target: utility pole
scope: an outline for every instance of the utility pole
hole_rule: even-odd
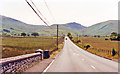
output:
[[[57,51],[58,49],[58,24],[57,26]]]
[[[78,33],[77,35],[77,41],[78,39]]]

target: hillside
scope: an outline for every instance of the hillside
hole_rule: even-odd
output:
[[[59,35],[64,34],[68,34],[66,33],[70,32],[73,34],[71,35],[75,35],[79,33],[79,30],[81,30],[87,27],[83,26],[80,24],[73,22],[72,23],[62,24],[58,24],[59,26]],[[56,26],[58,25],[55,24],[53,25],[51,25],[50,28],[48,27],[45,28],[46,31],[52,32],[52,34],[56,34],[56,31],[57,27]]]
[[[78,34],[81,35],[93,35],[91,36],[96,35],[110,35],[110,33],[114,31],[114,32],[118,32],[118,21],[116,20],[111,20],[107,21],[95,24],[91,26],[87,27],[81,25],[81,24],[74,22],[63,24],[58,24],[59,26],[59,35],[66,34],[69,32],[70,32],[74,35]],[[0,25],[2,25],[2,29],[0,29],[0,32],[3,32],[3,34],[20,34],[22,32],[30,33],[37,32],[41,35],[56,35],[56,29],[57,25],[55,24],[48,27],[49,26],[41,25],[35,25],[27,24],[18,20],[14,19],[9,17],[3,16],[0,15],[1,18],[2,16],[2,22],[0,21],[1,24]]]
[[[39,34],[44,35],[56,35],[56,25],[52,25],[48,27],[49,26],[41,25],[35,25],[27,24],[23,22],[9,17],[3,16],[0,15],[1,18],[2,16],[2,22],[0,20],[0,23],[2,23],[2,30],[0,31],[4,33],[2,34],[20,34],[22,32],[30,33],[35,32],[39,32]],[[80,24],[73,22],[74,23],[60,24],[59,25],[59,34],[63,34],[64,33],[65,34],[69,32],[74,33],[72,34],[78,33],[78,30],[80,30],[84,28],[87,28],[85,27]]]
[[[80,30],[80,33],[86,35],[110,35],[111,32],[118,32],[118,21],[116,20],[110,20],[108,21],[102,22],[91,26],[84,29]]]
[[[64,24],[65,27],[67,27],[71,28],[75,30],[80,30],[86,28],[86,27],[82,25],[75,22],[70,23]]]
[[[34,32],[38,29],[41,29],[45,27],[46,26],[41,25],[37,26],[39,25],[33,25],[27,24],[18,20],[11,18],[3,16],[1,16],[2,18],[2,28],[6,30],[10,31],[11,35],[13,33],[28,32]],[[3,31],[6,32],[8,31]]]

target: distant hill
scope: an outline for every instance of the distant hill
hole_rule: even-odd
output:
[[[110,20],[108,21],[102,22],[91,26],[84,29],[80,30],[80,33],[86,35],[110,35],[111,32],[118,32],[118,20]]]
[[[68,23],[63,25],[63,26],[68,27],[75,30],[81,30],[85,28],[86,28],[86,27],[82,25],[75,22],[71,22],[73,23]]]
[[[14,33],[25,32],[33,32],[37,30],[35,29],[40,29],[46,27],[42,25],[38,26],[39,25],[33,25],[27,24],[18,20],[4,16],[0,16],[2,17],[2,28],[10,31],[10,33]]]
[[[48,27],[49,26],[41,25],[35,25],[27,24],[21,21],[8,17],[0,15],[1,18],[2,16],[2,22],[0,20],[0,23],[2,23],[2,29],[0,32],[3,32],[3,34],[20,34],[22,32],[30,33],[37,32],[42,35],[56,35],[56,25],[55,24]],[[87,27],[85,27],[80,24],[73,22],[71,23],[63,24],[59,24],[59,34],[64,34],[62,33],[67,34],[68,32],[72,32],[70,33],[74,34],[79,32],[77,31],[85,28]]]
[[[62,33],[67,34],[69,32],[73,33],[71,34],[74,35],[75,35],[79,33],[79,30],[81,30],[87,27],[83,26],[80,24],[73,22],[72,23],[62,24],[58,24],[59,26],[59,34],[64,34]],[[52,34],[56,34],[57,25],[55,24],[53,25],[51,25],[50,28],[48,27],[45,28],[46,31],[52,32]]]
[[[59,26],[59,35],[66,34],[69,32],[70,32],[74,35],[78,34],[81,35],[110,35],[111,32],[118,32],[118,20],[110,20],[108,21],[107,21],[99,23],[96,24],[88,27],[86,27],[78,23],[74,22],[69,23],[65,24],[58,24]],[[2,23],[0,20],[0,25],[2,25],[2,28],[0,28],[0,35],[2,31],[3,34],[20,34],[22,32],[30,33],[37,32],[41,35],[56,35],[56,29],[57,25],[55,24],[48,27],[49,26],[41,25],[35,25],[27,24],[18,20],[8,17],[0,15],[1,18],[2,16]]]

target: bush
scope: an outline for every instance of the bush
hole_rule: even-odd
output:
[[[107,38],[105,38],[105,40],[110,40]]]
[[[116,52],[114,48],[112,50],[112,56],[115,56],[117,52]]]
[[[35,36],[39,36],[40,35],[36,32],[35,32],[30,35],[37,37]]]
[[[75,42],[77,43],[82,42],[79,40],[77,41]]]
[[[91,47],[90,46],[89,44],[83,47],[87,49],[86,50]]]
[[[22,32],[24,33],[20,33],[22,34],[20,35],[25,37],[26,35],[26,33]]]
[[[74,42],[74,38],[73,38],[70,40]]]
[[[71,33],[68,33],[67,35],[72,41],[73,38]]]

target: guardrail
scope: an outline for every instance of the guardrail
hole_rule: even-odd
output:
[[[34,63],[42,60],[42,54],[40,53],[31,53],[33,54],[28,54],[19,56],[13,57],[8,58],[0,59],[0,74],[2,73],[11,72],[20,72],[24,71],[28,68]]]

